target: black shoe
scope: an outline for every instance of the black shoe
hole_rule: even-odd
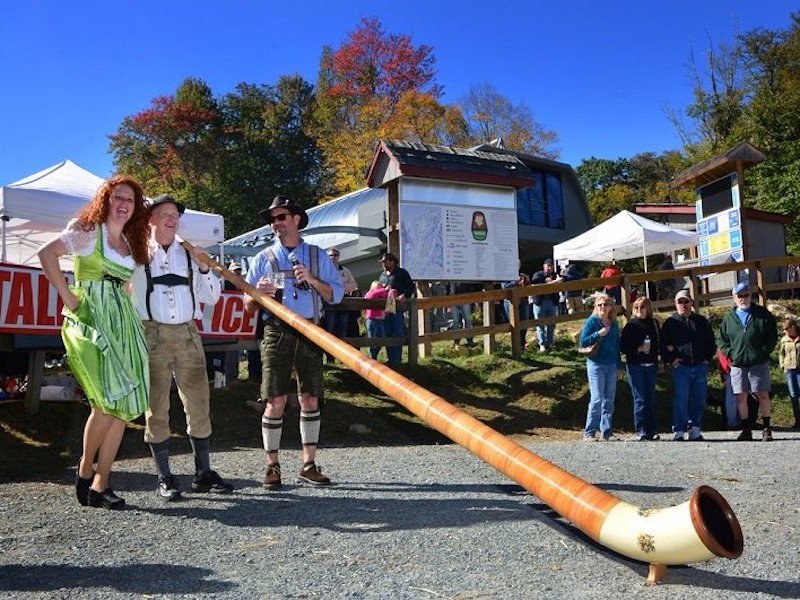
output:
[[[159,476],[156,494],[158,497],[167,502],[175,501],[181,499],[181,493],[177,484],[177,480],[174,475],[170,475],[166,476]]]
[[[75,487],[76,495],[79,503],[83,506],[88,506],[89,504],[88,495],[91,484],[93,480],[93,476],[87,479],[81,478],[78,472],[76,471]]]
[[[111,510],[119,510],[124,508],[125,504],[125,500],[117,496],[110,487],[100,492],[98,492],[90,488],[88,491],[88,502],[91,507],[105,508]]]
[[[753,441],[752,432],[750,429],[743,429],[736,439],[738,441]]]
[[[232,485],[226,482],[220,477],[218,473],[213,470],[208,470],[194,476],[191,487],[193,492],[204,493],[210,492],[219,493],[230,493],[235,489]]]

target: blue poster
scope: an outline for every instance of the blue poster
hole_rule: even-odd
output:
[[[708,235],[712,235],[718,232],[718,216],[713,216],[708,219],[708,226],[707,224],[708,231]]]
[[[702,239],[704,240],[700,240],[699,249],[699,255],[702,257],[708,256],[709,252],[708,240],[706,239]]]
[[[706,220],[702,220],[697,222],[697,232],[699,236],[703,237],[707,236],[707,222]]]
[[[730,211],[728,214],[729,220],[729,228],[732,229],[736,228],[740,226],[740,214],[738,209]]]
[[[730,231],[730,246],[733,250],[733,248],[742,248],[742,240],[741,229],[735,229]]]

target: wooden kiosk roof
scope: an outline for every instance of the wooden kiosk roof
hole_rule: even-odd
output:
[[[674,177],[670,184],[673,188],[687,185],[696,188],[716,180],[732,172],[741,174],[745,168],[758,164],[766,160],[766,155],[760,150],[748,142],[741,142],[729,150],[699,163],[683,171]]]

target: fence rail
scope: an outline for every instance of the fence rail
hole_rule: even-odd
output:
[[[499,334],[511,334],[512,356],[519,357],[524,350],[519,332],[544,325],[584,320],[591,312],[591,306],[583,311],[537,319],[521,319],[518,306],[529,297],[544,293],[550,294],[565,291],[581,291],[583,295],[613,284],[621,285],[621,313],[630,314],[632,287],[648,283],[652,285],[664,280],[684,279],[698,308],[705,307],[716,301],[730,297],[729,289],[709,291],[706,278],[712,274],[747,271],[751,290],[760,297],[760,303],[766,304],[767,298],[800,289],[800,281],[786,281],[766,283],[765,270],[777,268],[782,269],[800,263],[800,257],[774,257],[733,263],[642,273],[624,274],[606,278],[589,278],[566,282],[472,292],[467,294],[424,297],[398,301],[397,308],[408,313],[408,331],[405,337],[383,338],[377,340],[365,337],[344,338],[347,343],[360,348],[372,346],[408,346],[409,362],[416,363],[419,357],[429,354],[433,342],[445,341],[482,336],[484,353],[494,352]],[[469,329],[432,330],[433,314],[435,310],[461,304],[478,304],[481,308],[482,322]],[[359,298],[345,298],[340,304],[326,309],[337,311],[360,311],[366,308],[383,308],[384,301]],[[506,302],[508,307],[508,322],[498,323],[495,316],[495,307]],[[652,302],[657,309],[668,309],[674,307],[672,298]]]

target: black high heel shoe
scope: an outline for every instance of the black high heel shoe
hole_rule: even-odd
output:
[[[80,477],[79,472],[76,470],[75,485],[76,496],[79,503],[83,506],[88,506],[89,504],[88,496],[90,488],[94,475],[93,475],[86,479]]]

